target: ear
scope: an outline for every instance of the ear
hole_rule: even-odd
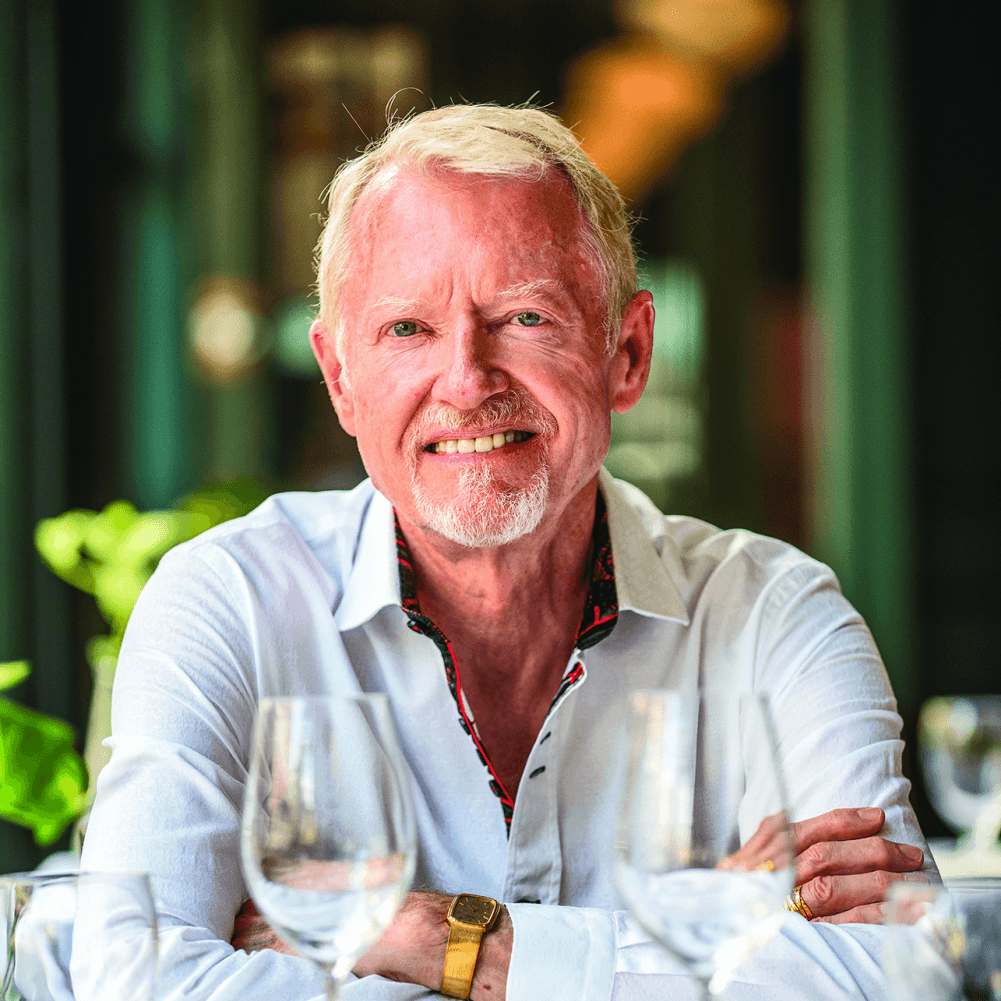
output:
[[[615,412],[624,413],[633,407],[639,399],[646,385],[650,370],[653,346],[654,312],[651,292],[647,291],[638,291],[631,297],[626,307],[621,325],[618,343],[611,360],[609,375],[609,384],[611,407]]]
[[[321,370],[330,398],[342,426],[347,433],[354,436],[355,432],[353,394],[347,380],[342,362],[337,352],[334,337],[322,320],[316,319],[311,326],[309,334],[312,350]]]

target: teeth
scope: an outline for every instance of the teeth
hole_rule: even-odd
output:
[[[503,445],[523,441],[532,436],[530,432],[518,431],[498,432],[492,435],[466,439],[449,439],[434,443],[431,450],[437,453],[452,453],[469,454],[475,452],[488,452]]]

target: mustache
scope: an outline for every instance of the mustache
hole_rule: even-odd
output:
[[[467,428],[482,430],[504,424],[518,425],[519,429],[530,430],[545,437],[555,435],[558,424],[551,413],[540,405],[524,387],[514,386],[501,394],[491,397],[474,409],[464,411],[445,404],[430,403],[416,416],[406,433],[405,439],[407,455],[415,455],[427,445],[434,435],[442,431],[457,432]]]

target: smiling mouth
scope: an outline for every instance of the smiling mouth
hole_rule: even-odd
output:
[[[504,432],[499,432],[489,435],[472,438],[454,439],[445,439],[433,442],[426,446],[425,451],[437,454],[444,453],[457,454],[485,453],[509,444],[526,441],[535,436],[534,432],[515,430],[511,430]]]

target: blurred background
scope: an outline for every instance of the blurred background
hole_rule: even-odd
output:
[[[999,620],[989,589],[1001,556],[996,504],[999,462],[992,399],[997,381],[997,282],[989,262],[996,234],[982,137],[989,123],[987,34],[957,12],[884,0],[358,0],[112,0],[100,5],[38,0],[0,0],[0,662],[30,660],[33,672],[5,695],[85,731],[96,655],[86,642],[104,629],[93,599],[58,579],[37,555],[32,535],[40,520],[125,499],[140,512],[162,510],[204,487],[249,497],[276,489],[350,488],[364,475],[353,442],[338,426],[308,348],[313,248],[319,231],[320,195],[337,166],[381,132],[389,115],[460,101],[533,102],[559,110],[637,213],[644,286],[653,290],[658,312],[654,370],[645,400],[615,424],[609,467],[646,490],[665,509],[780,536],[830,563],[877,636],[911,736],[920,702],[932,695],[998,691]],[[0,820],[2,869],[29,868],[43,854],[26,829]],[[945,833],[918,784],[914,799],[927,834]]]

